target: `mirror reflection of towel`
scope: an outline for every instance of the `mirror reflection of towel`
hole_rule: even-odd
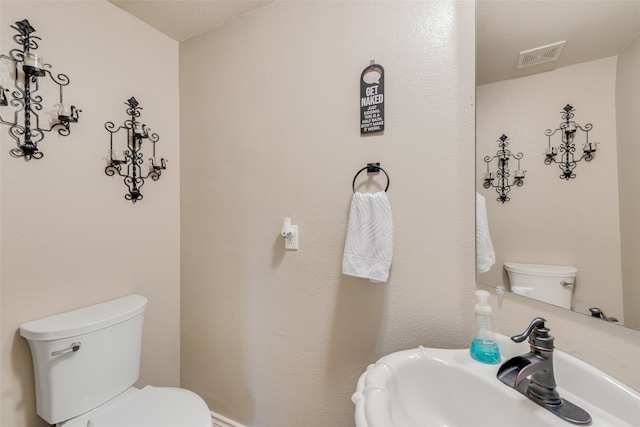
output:
[[[492,265],[494,265],[496,261],[495,254],[491,240],[489,231],[488,220],[485,197],[476,192],[476,246],[477,268],[477,273],[484,273],[489,271]]]
[[[371,279],[370,282],[387,282],[393,254],[393,228],[390,204],[385,191],[374,193],[354,193],[350,211],[342,265],[342,274]]]

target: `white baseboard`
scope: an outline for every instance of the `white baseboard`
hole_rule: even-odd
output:
[[[213,426],[216,427],[244,427],[244,426],[230,419],[223,416],[212,411],[211,410],[211,414],[213,421]]]

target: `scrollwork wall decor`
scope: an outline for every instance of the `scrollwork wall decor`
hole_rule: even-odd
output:
[[[110,134],[110,145],[105,172],[108,176],[118,175],[124,178],[124,182],[128,189],[128,193],[124,196],[126,200],[130,200],[135,203],[144,197],[140,191],[146,179],[150,178],[154,181],[159,180],[162,170],[166,169],[166,159],[162,158],[157,162],[156,157],[156,147],[159,137],[156,133],[150,133],[150,129],[138,120],[142,109],[134,96],[124,102],[127,106],[126,113],[131,117],[117,128],[113,122],[105,122],[105,128]],[[114,135],[121,130],[126,130],[126,148],[122,150],[114,150]],[[144,141],[151,143],[152,153],[145,169],[144,155],[142,150]]]
[[[13,117],[9,118],[0,113],[0,123],[9,126],[9,134],[19,146],[10,150],[10,154],[14,157],[23,157],[27,160],[43,158],[43,154],[37,146],[44,138],[46,133],[56,130],[60,136],[68,136],[70,132],[70,124],[78,122],[78,114],[82,111],[71,105],[65,104],[63,100],[63,88],[69,85],[70,79],[64,74],[54,75],[51,71],[52,66],[44,62],[42,56],[32,51],[38,48],[37,40],[42,38],[32,35],[35,31],[26,18],[10,27],[18,32],[13,38],[16,43],[22,46],[22,49],[12,49],[8,55],[0,54],[0,60],[11,61],[13,72],[13,91],[0,84],[0,107],[14,107]],[[59,102],[53,105],[58,108],[57,115],[45,124],[45,118],[39,112],[43,110],[43,97],[37,94],[44,79],[47,75],[59,88]]]
[[[545,158],[544,163],[548,165],[552,163],[557,163],[562,172],[559,178],[567,180],[572,179],[576,177],[574,170],[579,162],[583,160],[589,162],[593,159],[599,142],[589,142],[589,132],[593,126],[590,122],[582,127],[573,120],[575,109],[568,103],[563,109],[562,118],[564,121],[560,123],[559,127],[553,130],[548,128],[545,133],[548,137],[548,147],[545,153]],[[585,133],[586,141],[583,146],[583,153],[577,160],[575,155],[576,149],[575,137],[578,129]],[[560,132],[561,142],[558,148],[551,145],[551,137],[558,132]],[[555,159],[560,153],[560,160]]]
[[[513,153],[507,148],[509,144],[509,139],[504,133],[498,140],[499,149],[494,156],[485,156],[484,160],[487,165],[487,169],[483,179],[484,181],[483,186],[487,189],[493,187],[498,194],[497,201],[504,203],[510,200],[509,194],[512,186],[523,186],[526,171],[520,169],[520,161],[523,157],[523,153]],[[517,168],[514,174],[513,181],[510,182],[511,172],[509,168],[509,159],[517,160]],[[494,161],[497,162],[495,172],[490,170],[490,166]]]

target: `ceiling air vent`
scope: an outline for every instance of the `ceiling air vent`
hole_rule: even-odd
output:
[[[562,41],[544,46],[520,52],[517,68],[523,68],[547,62],[554,61],[558,59],[562,51],[566,41]]]

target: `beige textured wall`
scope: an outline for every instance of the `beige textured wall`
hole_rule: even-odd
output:
[[[144,294],[150,300],[145,325],[141,382],[175,386],[179,384],[179,204],[178,45],[106,1],[4,1],[0,2],[2,54],[19,47],[12,39],[15,33],[10,27],[16,21],[28,18],[41,38],[38,50],[53,67],[53,71],[67,74],[71,81],[63,95],[82,109],[80,120],[66,138],[49,133],[40,145],[45,158],[28,162],[7,155],[15,142],[7,134],[7,126],[0,126],[2,248],[1,259],[1,391],[0,425],[8,427],[31,427],[47,425],[35,414],[34,390],[30,351],[25,340],[19,336],[18,329],[23,322],[132,293]],[[143,107],[142,120],[161,136],[157,152],[169,159],[169,168],[159,181],[146,184],[143,188],[144,199],[135,205],[123,198],[126,187],[120,178],[106,177],[104,157],[108,149],[109,135],[103,126],[108,120],[120,124],[126,119],[124,101],[135,95]],[[3,62],[0,83],[7,87],[9,69]],[[45,95],[45,111],[51,110],[44,83],[40,93]],[[1,107],[0,113],[4,117],[8,107]]]
[[[637,71],[640,67],[640,38],[636,38],[618,57],[617,70],[616,110],[617,116],[619,179],[622,256],[622,275],[624,287],[625,319],[625,324],[636,329],[640,330],[640,295],[640,265],[637,261],[640,255],[640,228],[637,221],[640,216],[640,194],[637,188],[637,184],[640,179],[640,172],[637,167],[637,160],[640,155],[640,143],[637,130],[637,119],[640,115],[640,82]]]
[[[474,269],[473,123],[474,119],[474,2],[322,2],[277,2],[180,45],[182,161],[182,321],[181,384],[201,394],[213,410],[248,426],[352,426],[354,407],[350,400],[357,380],[368,364],[389,352],[421,345],[459,347],[467,345],[472,332]],[[389,195],[395,226],[395,249],[390,281],[383,285],[341,275],[341,261],[354,173],[372,161],[379,161],[391,177]],[[385,68],[386,128],[384,135],[359,136],[359,76],[373,58]],[[279,233],[283,216],[291,216],[300,231],[300,250],[286,253]],[[372,191],[385,184],[385,177],[375,177]]]
[[[182,275],[182,385],[201,392],[213,409],[249,425],[353,425],[353,406],[349,400],[359,373],[384,353],[419,345],[466,346],[472,325],[473,283],[473,121],[473,3],[327,3],[278,3],[186,43],[182,49],[183,208]],[[44,425],[35,415],[29,349],[15,331],[26,320],[133,292],[151,298],[146,323],[142,382],[173,386],[178,383],[178,300],[179,166],[177,112],[177,59],[176,45],[105,2],[12,2],[1,0],[2,53],[12,46],[10,24],[27,16],[44,38],[41,47],[56,70],[68,73],[72,82],[66,94],[85,110],[71,136],[58,139],[50,135],[43,144],[45,159],[27,164],[9,157],[6,127],[0,127],[2,248],[1,277],[0,426],[22,427]],[[390,283],[375,285],[339,274],[353,174],[368,161],[380,161],[391,176],[390,196],[396,229],[396,253]],[[501,304],[493,297],[497,331],[512,335],[537,315],[548,317],[561,349],[581,357],[640,390],[640,375],[628,361],[640,350],[640,334],[514,296],[505,296]],[[102,158],[108,138],[103,122],[122,120],[124,100],[133,94],[144,104],[143,116],[160,136],[170,168],[159,182],[145,185],[145,199],[133,207],[122,199],[124,183],[104,176]],[[387,70],[387,130],[383,136],[361,138],[358,133],[358,76],[373,57]],[[285,253],[279,231],[283,215],[291,215],[300,226],[301,250]],[[78,53],[60,40],[74,40],[87,53]],[[145,51],[145,62],[135,62],[138,52]]]
[[[507,283],[504,261],[544,264],[572,265],[578,269],[577,285],[574,290],[572,308],[586,314],[589,307],[598,306],[608,315],[623,319],[622,287],[620,249],[620,225],[618,205],[615,89],[616,57],[610,57],[527,77],[477,87],[477,137],[476,184],[479,192],[486,197],[490,230],[497,261],[490,272],[479,275],[479,282],[492,284]],[[591,123],[590,141],[600,141],[599,149],[593,162],[579,162],[575,170],[576,178],[568,181],[558,178],[561,173],[558,165],[544,165],[544,153],[548,145],[545,129],[555,129],[562,120],[560,112],[568,102],[575,108],[575,121],[582,126]],[[495,154],[498,149],[497,140],[503,133],[510,137],[509,149],[515,153],[522,152],[521,168],[527,171],[524,186],[511,188],[510,201],[504,204],[497,202],[495,190],[481,188],[482,178],[486,170],[485,156]],[[582,153],[583,135],[577,135],[578,158]],[[552,144],[558,145],[560,141],[557,133],[552,139]],[[511,163],[512,172],[517,164]]]

